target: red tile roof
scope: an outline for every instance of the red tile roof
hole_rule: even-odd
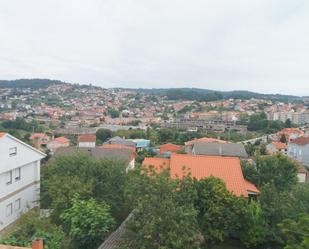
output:
[[[166,143],[168,144],[164,144],[160,146],[159,147],[159,152],[157,153],[162,154],[168,152],[176,152],[181,150],[184,148],[181,146],[170,143]]]
[[[280,150],[285,149],[287,149],[287,145],[285,143],[279,142],[273,142],[273,144],[276,148],[276,149]]]
[[[3,137],[4,137],[4,135],[8,134],[4,132],[0,132],[0,138]]]
[[[291,141],[291,143],[303,146],[309,144],[309,137],[300,137],[298,138],[297,138]]]
[[[80,135],[78,138],[78,142],[96,142],[96,135],[92,135],[88,134],[86,135]]]
[[[42,133],[35,133],[30,136],[30,140],[37,139],[37,138],[48,139],[49,138],[46,134]]]
[[[212,176],[217,177],[224,181],[228,190],[234,193],[235,195],[240,196],[248,197],[248,192],[259,193],[258,189],[251,183],[245,180],[241,169],[240,162],[239,158],[231,157],[207,156],[200,156],[180,154],[172,154],[171,159],[161,158],[145,158],[143,165],[148,166],[153,165],[155,169],[159,170],[163,168],[169,168],[172,177],[175,178],[177,177],[182,178],[184,175],[183,168],[185,167],[190,170],[192,177],[197,179],[201,179],[206,178]]]
[[[60,143],[66,144],[70,142],[70,140],[64,137],[58,137],[53,140],[56,141]]]

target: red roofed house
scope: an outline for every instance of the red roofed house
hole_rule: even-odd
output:
[[[212,176],[219,178],[224,181],[228,190],[233,193],[237,196],[249,197],[249,195],[255,195],[259,194],[259,190],[251,183],[246,180],[243,175],[240,163],[240,159],[236,157],[205,156],[201,156],[180,154],[172,154],[170,159],[164,158],[145,158],[143,165],[147,167],[154,166],[156,170],[160,171],[163,167],[170,170],[171,177],[175,178],[177,177],[181,178],[184,176],[183,167],[190,170],[192,176],[198,180]]]
[[[96,145],[96,135],[92,135],[88,134],[86,135],[82,135],[78,137],[78,147],[90,148],[94,148]]]
[[[273,142],[267,145],[267,152],[270,154],[275,154],[279,152],[284,153],[282,154],[287,154],[287,144],[280,142]]]
[[[158,154],[163,155],[161,154],[170,155],[171,153],[175,153],[182,150],[184,148],[181,146],[170,143],[166,143],[168,144],[164,144],[159,146],[159,150]]]
[[[42,149],[42,147],[45,147],[50,140],[49,136],[43,133],[35,133],[31,135],[30,138],[31,143],[34,147],[38,149]]]
[[[64,137],[58,137],[54,139],[47,143],[47,147],[52,153],[59,148],[64,147],[69,147],[70,145],[70,140]]]
[[[305,133],[301,130],[297,128],[286,128],[281,131],[280,131],[275,135],[277,135],[277,139],[280,140],[281,136],[284,135],[286,139],[287,142],[291,142],[290,141],[302,136],[304,136]]]

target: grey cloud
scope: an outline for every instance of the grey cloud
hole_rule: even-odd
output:
[[[272,0],[216,0],[195,0],[191,1],[179,0],[117,0],[65,0],[1,0],[0,5],[0,78],[5,79],[36,77],[59,79],[71,82],[92,83],[106,87],[199,87],[223,90],[244,89],[266,92],[276,92],[309,95],[309,72],[307,65],[309,61],[309,5],[308,1]]]

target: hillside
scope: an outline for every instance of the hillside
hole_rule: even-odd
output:
[[[42,79],[19,79],[17,80],[0,80],[0,88],[30,88],[35,89],[42,88],[46,88],[51,85],[59,84],[63,84],[64,82],[58,80]]]
[[[206,101],[210,101],[226,99],[233,98],[242,99],[259,98],[275,100],[285,102],[289,102],[300,101],[302,98],[298,96],[278,94],[264,94],[253,92],[241,90],[229,91],[218,91],[206,89],[194,88],[173,88],[165,89],[161,88],[155,89],[146,89],[141,88],[137,89],[133,89],[141,93],[158,95],[165,96],[171,100],[187,100]]]

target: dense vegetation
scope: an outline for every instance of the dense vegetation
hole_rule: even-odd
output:
[[[20,246],[28,246],[33,238],[44,238],[47,249],[95,249],[108,235],[129,213],[124,203],[124,190],[127,178],[126,169],[126,163],[121,161],[102,160],[102,161],[95,160],[85,155],[74,155],[54,158],[46,165],[42,168],[41,201],[41,208],[49,209],[50,213],[49,218],[41,217],[36,213],[31,212],[23,216],[17,230],[7,237],[0,241],[2,243]]]
[[[225,184],[219,179],[212,177],[197,181],[190,176],[190,172],[183,168],[187,176],[183,179],[171,179],[168,171],[157,173],[152,169],[146,170],[138,167],[127,174],[124,162],[107,160],[101,161],[95,160],[84,155],[64,156],[53,158],[42,170],[42,207],[51,210],[50,218],[40,218],[32,213],[27,214],[21,219],[22,223],[14,233],[0,242],[23,246],[28,245],[33,237],[44,237],[48,249],[70,249],[77,248],[94,249],[134,210],[127,226],[123,248],[127,248],[127,241],[134,248],[144,249],[211,248],[218,243],[236,237],[246,248],[267,248],[304,249],[308,242],[307,229],[309,214],[309,184],[298,185],[296,174],[297,165],[286,157],[279,154],[274,156],[258,157],[255,164],[243,163],[243,170],[246,177],[260,188],[261,192],[259,199],[249,201],[242,197],[236,197],[226,189]]]
[[[42,79],[19,79],[17,80],[0,80],[0,88],[13,88],[11,89],[18,88],[29,88],[33,89],[46,88],[51,85],[59,84],[63,84],[64,83],[58,80]]]
[[[212,97],[216,96],[218,98],[213,100],[234,98],[235,99],[251,99],[249,98],[268,99],[283,102],[290,102],[299,101],[302,99],[297,96],[277,94],[264,94],[247,91],[216,91],[207,89],[191,88],[187,88],[157,89],[144,89],[138,88],[140,89],[134,89],[141,93],[157,95],[166,96],[171,99],[192,100],[199,100],[203,95],[202,100],[206,96],[212,96]],[[194,96],[198,98],[194,99]]]

